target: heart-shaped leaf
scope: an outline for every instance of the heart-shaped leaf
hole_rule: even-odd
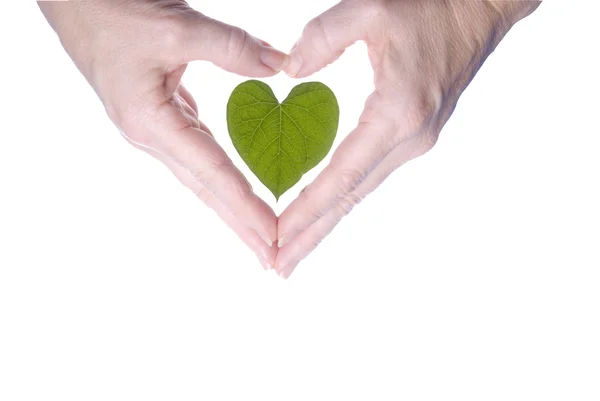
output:
[[[261,81],[249,80],[237,86],[230,97],[227,107],[227,120],[229,133],[236,149],[245,162],[264,185],[268,187],[277,199],[300,180],[303,175],[317,165],[329,152],[336,136],[339,119],[339,108],[336,97],[326,85],[318,82],[303,83],[295,87],[284,101],[280,104],[269,86]]]

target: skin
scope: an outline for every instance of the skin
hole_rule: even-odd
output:
[[[427,0],[345,0],[308,23],[290,55],[291,60],[285,71],[289,76],[300,78],[309,76],[337,59],[347,47],[360,40],[367,44],[374,73],[374,91],[367,100],[358,125],[340,145],[333,155],[330,163],[321,173],[280,216],[278,225],[279,247],[275,268],[282,277],[288,278],[297,266],[365,196],[374,190],[398,167],[430,150],[435,144],[441,130],[453,111],[460,96],[488,56],[514,24],[539,7],[539,1]]]
[[[486,59],[513,25],[536,9],[540,1],[430,0],[345,0],[309,22],[288,56],[240,29],[214,20],[190,8],[184,0],[81,0],[64,2],[37,2],[65,49],[103,102],[108,115],[128,142],[162,161],[178,179],[217,213],[255,253],[266,269],[274,269],[282,278],[288,278],[299,263],[329,234],[339,221],[398,167],[430,150],[434,146],[442,128],[452,113],[460,96]],[[343,141],[324,170],[278,218],[267,204],[254,194],[250,185],[220,147],[207,127],[199,121],[196,103],[180,81],[188,63],[195,60],[209,61],[230,72],[257,78],[272,76],[283,69],[290,77],[305,78],[336,60],[346,48],[360,39],[367,44],[374,73],[375,90],[367,100],[357,128]]]
[[[277,217],[269,206],[255,195],[250,185],[215,140],[209,129],[198,118],[198,110],[193,98],[180,81],[188,63],[195,60],[209,61],[230,72],[253,77],[267,77],[276,74],[288,63],[288,56],[238,28],[213,20],[190,8],[185,1],[169,0],[81,0],[65,2],[38,2],[43,13],[58,35],[66,51],[101,99],[110,117],[127,141],[163,162],[185,186],[189,188],[221,217],[257,255],[266,269],[272,265],[277,249],[273,243],[277,238]]]

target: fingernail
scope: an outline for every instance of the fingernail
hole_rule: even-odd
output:
[[[278,247],[280,248],[284,246],[285,244],[289,242],[290,235],[285,235],[278,239]]]
[[[272,256],[268,250],[261,246],[255,252],[256,257],[258,258],[262,266],[266,271],[270,270],[274,267],[273,266],[271,262],[272,260]]]
[[[287,267],[289,268],[284,268],[277,272],[277,273],[282,279],[286,280],[290,277],[294,270],[295,269],[291,268]]]
[[[262,240],[270,247],[272,247],[273,243],[266,235],[262,234],[259,232],[257,232],[257,233]]]
[[[278,72],[286,68],[289,61],[289,56],[273,48],[269,47],[263,46],[260,52],[260,56],[261,62],[275,71]]]
[[[303,62],[303,60],[298,51],[292,51],[289,57],[289,63],[285,69],[285,72],[291,77],[295,77],[298,73],[302,66]]]
[[[264,269],[264,270],[268,271],[272,269],[272,265],[261,258],[260,261]]]

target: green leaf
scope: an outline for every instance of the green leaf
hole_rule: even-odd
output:
[[[339,107],[334,93],[324,84],[317,82],[302,83],[294,88],[283,102],[279,103],[270,87],[261,81],[249,80],[237,86],[232,93],[227,106],[227,119],[229,134],[236,149],[250,169],[277,199],[300,180],[303,175],[317,165],[329,152],[336,136],[339,119]]]

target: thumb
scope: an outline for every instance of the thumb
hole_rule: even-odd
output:
[[[359,40],[366,40],[369,26],[376,12],[372,4],[376,3],[357,0],[346,0],[339,3],[311,21],[306,25],[300,38],[290,52],[290,62],[284,70],[289,76],[298,78],[305,77],[314,73],[338,59],[347,48]]]
[[[184,29],[184,38],[180,42],[179,46],[183,54],[184,63],[196,60],[208,61],[225,70],[245,76],[260,77],[271,76],[285,68],[288,64],[289,58],[286,54],[275,49],[267,43],[256,38],[240,28],[232,26],[199,14],[196,18],[190,19]]]

